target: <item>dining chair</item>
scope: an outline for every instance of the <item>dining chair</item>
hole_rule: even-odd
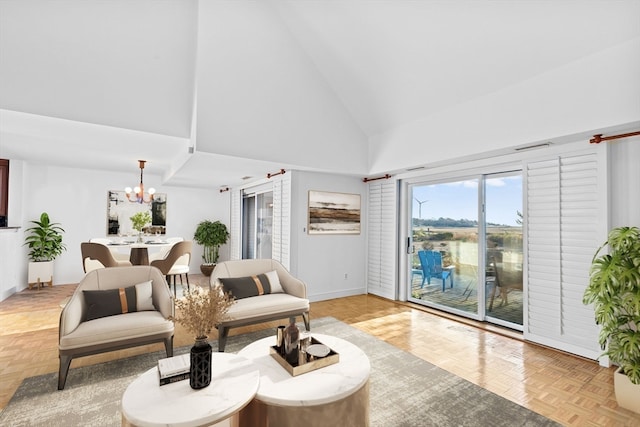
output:
[[[423,275],[421,286],[423,289],[425,281],[430,284],[432,278],[437,278],[442,280],[442,290],[444,293],[446,279],[449,278],[450,282],[450,287],[453,288],[453,283],[452,268],[443,268],[442,263],[442,256],[439,251],[422,250],[418,252]]]
[[[81,245],[82,263],[84,272],[87,273],[90,271],[100,268],[131,266],[131,262],[128,260],[119,260],[115,259],[111,250],[104,244],[92,242],[82,242]]]
[[[488,311],[492,311],[496,294],[500,296],[501,301],[499,307],[508,304],[508,295],[511,291],[516,290],[523,291],[523,271],[505,271],[503,263],[498,263],[495,258],[492,258],[490,264],[493,268],[494,272],[494,286],[491,293]]]
[[[111,240],[107,238],[92,238],[88,241],[91,243],[97,243],[102,244],[108,247],[112,254],[115,259],[119,261],[128,261],[129,259],[129,254],[127,253],[123,253],[119,252],[116,248],[111,248],[107,246],[111,243]]]
[[[162,248],[162,249],[154,253],[149,253],[149,261],[151,262],[157,260],[164,259],[167,255],[174,244],[185,240],[181,237],[170,237],[163,240],[171,245]]]
[[[188,291],[190,288],[188,275],[192,246],[192,241],[181,241],[172,245],[166,256],[162,259],[151,261],[150,265],[158,268],[166,277],[167,282],[170,288],[172,280],[173,278],[174,295],[177,295],[176,284],[176,276],[179,276],[181,285],[183,285],[182,277],[183,273],[185,275]]]

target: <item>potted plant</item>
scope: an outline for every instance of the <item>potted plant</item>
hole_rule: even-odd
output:
[[[229,234],[226,225],[218,221],[213,222],[208,220],[206,220],[199,223],[194,234],[194,239],[198,244],[203,245],[204,249],[203,258],[203,263],[200,268],[204,275],[209,276],[218,260],[219,256],[219,246],[228,242]]]
[[[196,286],[185,293],[184,297],[176,300],[176,314],[168,318],[181,324],[194,336],[195,343],[190,352],[190,386],[194,389],[204,388],[210,384],[212,372],[211,368],[212,348],[208,341],[209,335],[214,327],[228,319],[228,310],[235,301],[231,296],[220,288],[214,287],[206,289]]]
[[[138,242],[142,242],[142,232],[143,228],[152,222],[152,218],[148,210],[143,212],[138,212],[131,216],[130,219],[132,223],[132,227],[138,232]]]
[[[52,223],[47,213],[43,212],[40,216],[40,221],[29,221],[34,225],[26,230],[25,244],[29,249],[29,261],[28,277],[29,289],[34,285],[47,282],[52,287],[53,267],[53,260],[67,249],[62,240],[62,236],[65,231],[58,223]]]
[[[608,356],[613,363],[619,366],[614,378],[615,395],[619,406],[640,413],[640,375],[640,229],[636,227],[619,227],[611,230],[607,241],[595,252],[590,272],[590,281],[582,299],[585,304],[594,304],[596,323],[601,326],[599,342],[604,351],[603,355]],[[600,251],[608,244],[610,253],[599,256]]]

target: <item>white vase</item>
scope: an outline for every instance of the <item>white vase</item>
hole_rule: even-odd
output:
[[[614,387],[616,399],[619,406],[625,409],[632,411],[636,413],[640,413],[640,385],[633,384],[626,375],[622,373],[620,367],[614,374]]]

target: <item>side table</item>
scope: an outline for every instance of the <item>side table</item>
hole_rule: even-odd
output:
[[[275,345],[275,332],[273,337],[269,337],[256,341],[239,351],[238,355],[251,359],[260,370],[260,385],[254,400],[240,413],[241,426],[262,427],[266,426],[291,427],[295,426],[314,427],[338,425],[356,427],[369,425],[369,388],[370,364],[368,357],[360,348],[345,340],[327,335],[311,333],[314,338],[327,345],[339,354],[340,362],[297,376],[291,376],[269,353],[270,346]]]
[[[170,384],[160,386],[157,367],[152,368],[141,375],[130,384],[123,394],[121,405],[123,426],[179,426],[184,427],[210,425],[231,426],[238,426],[238,412],[248,404],[254,397],[259,385],[259,370],[249,359],[234,354],[224,353],[212,353],[212,380],[209,386],[199,390],[194,390],[190,387],[188,379]]]

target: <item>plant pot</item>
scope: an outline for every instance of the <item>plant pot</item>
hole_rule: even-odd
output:
[[[200,267],[201,273],[208,277],[211,275],[216,265],[217,264],[201,264]]]
[[[40,285],[44,286],[46,282],[50,287],[52,286],[53,266],[53,261],[41,261],[37,262],[29,262],[28,269],[28,285],[30,290],[34,286],[40,287]]]
[[[637,385],[632,383],[626,375],[622,373],[620,367],[614,374],[614,387],[616,399],[619,406],[625,409],[632,411],[636,413],[640,413],[640,384]]]

